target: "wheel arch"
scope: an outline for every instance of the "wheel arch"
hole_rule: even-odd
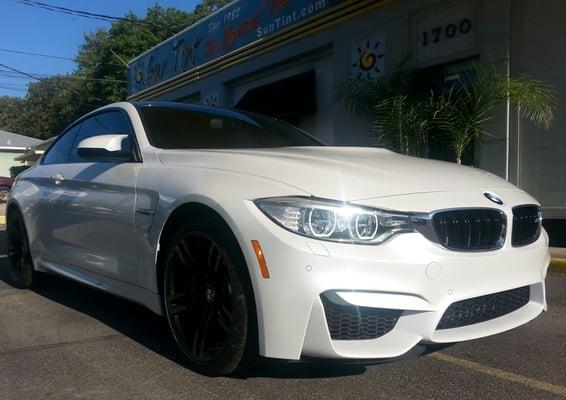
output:
[[[164,270],[164,260],[165,252],[161,251],[166,248],[167,243],[177,227],[192,216],[204,214],[226,226],[232,236],[238,245],[244,261],[246,271],[252,290],[253,303],[257,314],[257,294],[251,272],[245,254],[244,244],[239,238],[237,234],[238,231],[235,224],[217,204],[206,201],[206,199],[191,199],[176,205],[166,218],[162,226],[159,237],[155,256],[156,272],[156,277],[159,296],[162,298]]]
[[[16,200],[12,199],[10,199],[6,206],[5,217],[6,226],[10,217],[13,213],[18,212],[22,215],[22,218],[24,218],[24,222],[25,224],[25,219],[20,207]]]

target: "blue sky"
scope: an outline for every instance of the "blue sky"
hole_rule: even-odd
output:
[[[5,49],[52,55],[71,58],[75,57],[79,46],[83,41],[83,35],[100,27],[109,27],[111,23],[102,21],[58,13],[33,7],[19,3],[14,0],[0,0],[0,49]],[[41,0],[45,3],[85,11],[115,16],[122,16],[129,11],[133,11],[140,16],[145,15],[145,10],[150,6],[158,4],[164,7],[173,7],[186,11],[192,11],[200,1],[196,0],[70,0]],[[8,53],[0,50],[0,63],[29,73],[50,74],[60,74],[73,71],[76,65],[71,61]],[[33,79],[8,78],[0,72],[0,95],[19,96],[25,96],[26,84]]]

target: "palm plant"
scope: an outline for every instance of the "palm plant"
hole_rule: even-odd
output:
[[[439,94],[433,94],[433,99],[435,112],[433,122],[439,134],[447,140],[453,149],[457,162],[461,164],[463,153],[473,140],[484,135],[491,135],[490,128],[490,123],[495,116],[495,110],[507,101],[512,105],[516,107],[521,116],[538,126],[548,128],[552,122],[554,110],[556,106],[554,91],[550,85],[525,75],[517,77],[508,77],[499,73],[494,64],[481,65],[477,63],[474,67],[475,78],[470,83],[459,80],[453,84],[451,88]]]
[[[426,152],[428,142],[432,134],[446,140],[452,149],[458,163],[462,163],[462,156],[469,145],[477,138],[485,134],[490,135],[489,129],[497,108],[508,101],[517,108],[521,116],[542,127],[547,128],[551,125],[556,104],[554,91],[550,85],[525,75],[511,78],[499,73],[493,63],[484,64],[474,64],[474,79],[470,81],[456,80],[450,87],[440,91],[428,89],[418,91],[413,72],[400,68],[391,76],[373,80],[355,77],[338,86],[338,97],[353,113],[370,119],[370,126],[374,144],[388,147],[408,155],[421,156]]]
[[[375,145],[388,147],[408,155],[421,156],[426,148],[429,132],[432,126],[430,116],[431,112],[430,104],[425,97],[418,95],[414,89],[413,73],[402,68],[403,62],[395,73],[387,77],[372,79],[355,77],[339,85],[338,90],[338,97],[353,114],[371,119],[370,127],[372,134],[371,139]]]
[[[423,156],[426,149],[430,131],[432,127],[431,110],[428,104],[423,101],[416,101],[406,94],[398,94],[391,97],[380,100],[373,108],[373,119],[370,125],[375,143],[379,145],[387,145],[404,154],[415,156]]]

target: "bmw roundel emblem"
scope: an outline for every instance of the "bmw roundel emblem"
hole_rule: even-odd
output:
[[[494,194],[489,192],[485,192],[484,195],[487,199],[499,205],[503,205],[503,201],[501,198]]]

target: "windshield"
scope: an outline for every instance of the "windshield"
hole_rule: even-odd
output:
[[[242,148],[265,148],[299,146],[324,146],[321,142],[297,128],[286,123],[267,117],[251,113],[218,109],[171,107],[150,105],[138,107],[148,139],[153,146],[164,149],[219,149]]]

